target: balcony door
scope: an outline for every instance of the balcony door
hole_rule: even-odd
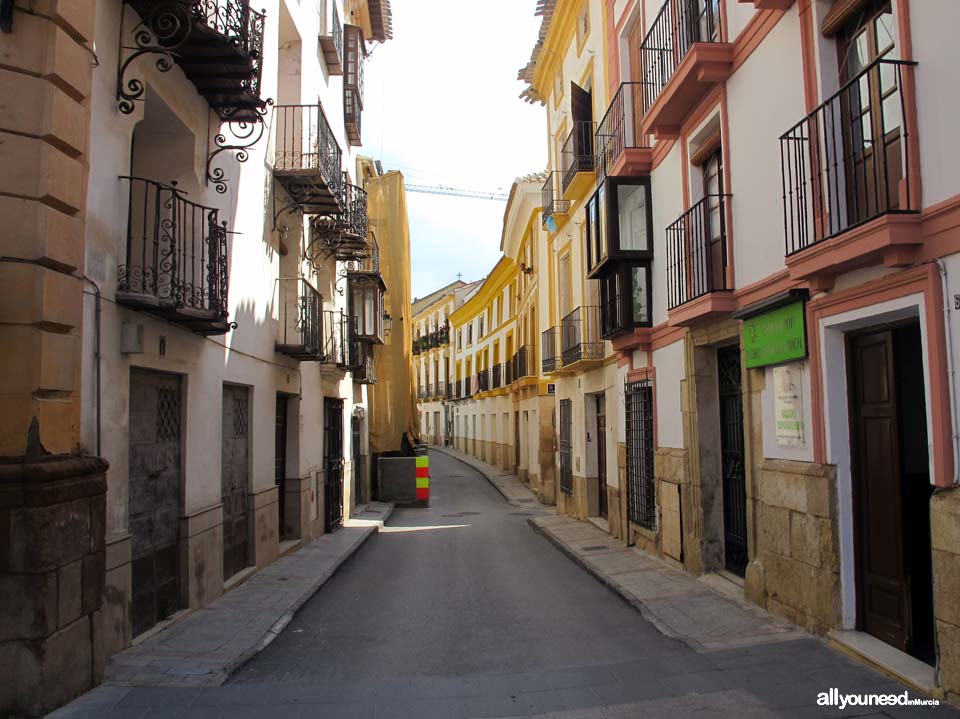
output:
[[[703,161],[701,167],[703,195],[701,210],[690,217],[689,237],[688,241],[696,245],[692,247],[691,288],[691,297],[697,297],[715,289],[725,287],[725,258],[724,237],[725,233],[722,198],[724,193],[722,148],[718,145]]]
[[[847,88],[841,92],[841,113],[846,191],[842,194],[847,204],[848,226],[853,226],[899,207],[899,185],[903,175],[901,136],[902,115],[896,65],[880,64],[870,68],[879,59],[898,59],[894,36],[894,20],[889,0],[872,3],[841,31],[838,47],[841,86]]]

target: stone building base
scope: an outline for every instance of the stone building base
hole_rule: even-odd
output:
[[[58,456],[32,462],[0,463],[0,527],[5,538],[0,544],[0,662],[5,676],[0,683],[0,715],[40,716],[87,691],[102,679],[104,660],[102,637],[105,546],[106,462],[98,458]]]

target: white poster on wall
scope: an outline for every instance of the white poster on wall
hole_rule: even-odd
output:
[[[805,446],[805,440],[802,385],[802,368],[800,364],[791,363],[779,366],[773,368],[773,378],[774,382],[776,435],[778,446],[799,447]]]

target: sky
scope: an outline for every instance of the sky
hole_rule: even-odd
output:
[[[392,0],[394,39],[375,47],[365,67],[363,153],[381,159],[385,171],[400,170],[408,183],[507,193],[516,177],[543,170],[547,165],[546,114],[542,105],[529,105],[518,97],[525,85],[516,79],[518,70],[526,64],[538,33],[540,18],[534,16],[535,0]],[[505,202],[407,192],[411,242],[413,297],[422,297],[462,276],[465,282],[482,278],[497,263]]]

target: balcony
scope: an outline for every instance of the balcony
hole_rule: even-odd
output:
[[[596,161],[594,143],[595,124],[590,121],[574,121],[572,130],[565,141],[561,151],[561,186],[564,200],[571,200],[579,197],[586,191],[593,180],[593,175]]]
[[[321,364],[335,367],[343,372],[351,368],[351,341],[348,316],[341,310],[323,310],[322,315],[322,348],[319,360]]]
[[[643,84],[636,82],[621,83],[621,84],[604,116],[598,125],[595,137],[596,155],[596,171],[598,183],[608,176],[632,176],[649,174],[652,167],[652,152],[641,129],[641,123],[643,116]]]
[[[667,300],[669,324],[685,326],[716,315],[731,312],[734,308],[733,294],[727,282],[726,197],[722,195],[707,195],[666,229],[667,259]]]
[[[126,49],[135,51],[123,61],[120,71],[120,88],[121,110],[128,113],[133,111],[132,101],[142,98],[143,90],[142,82],[135,79],[124,80],[123,74],[132,59],[143,53],[160,53],[178,65],[197,90],[224,121],[256,121],[265,104],[260,98],[265,14],[250,9],[248,0],[207,0],[203,2],[171,2],[167,0],[125,0],[140,16],[142,23],[134,32],[134,45]],[[158,67],[167,62],[163,57],[156,61]]]
[[[474,393],[485,392],[491,389],[490,369],[486,369],[478,372],[475,378]]]
[[[568,369],[587,368],[585,364],[603,360],[604,353],[604,344],[600,334],[600,320],[598,307],[580,307],[575,309],[561,320],[561,369]]]
[[[917,158],[912,155],[915,144],[912,114],[904,104],[904,81],[913,82],[914,63],[882,59],[875,61],[781,137],[782,174],[786,264],[792,278],[832,283],[832,276],[855,267],[878,262],[893,266],[910,263],[914,249],[922,242],[916,184]]]
[[[343,48],[344,44],[343,29],[334,0],[321,0],[320,9],[320,23],[318,37],[318,45],[329,75],[343,75]]]
[[[354,384],[377,384],[374,360],[374,345],[357,336],[354,328],[351,326],[350,353],[348,362]]]
[[[313,218],[312,225],[313,236],[307,255],[316,260],[316,253],[321,253],[321,260],[332,255],[339,261],[357,261],[368,257],[372,248],[368,241],[367,220],[367,194],[363,189],[348,182],[346,173],[343,172],[338,200],[339,209],[335,214],[319,215]]]
[[[533,362],[534,360],[533,347],[525,345],[519,348],[515,353],[510,363],[510,381],[518,381],[528,377],[534,377],[534,371]]]
[[[277,297],[278,316],[277,335],[275,341],[275,351],[302,361],[318,361],[323,350],[322,305],[322,296],[305,278],[279,278],[277,282]]]
[[[558,199],[557,186],[559,172],[550,170],[542,188],[542,219],[543,227],[554,233],[565,223],[570,207],[570,201]]]
[[[504,386],[504,363],[499,363],[492,366],[491,381],[491,389],[498,389]]]
[[[450,386],[444,381],[438,381],[436,385],[436,392],[435,396],[440,399],[450,399]]]
[[[118,270],[117,304],[146,312],[204,335],[225,334],[229,328],[227,294],[228,279],[226,222],[219,223],[218,210],[189,201],[174,183],[167,185],[148,179],[124,176],[120,178],[128,185],[128,215],[125,257]]]
[[[659,137],[677,137],[682,124],[689,114],[719,82],[726,80],[731,74],[733,62],[733,45],[721,41],[720,12],[720,0],[667,0],[652,24],[640,47],[643,93],[643,111],[642,134],[653,134]]]
[[[274,175],[291,200],[288,207],[295,207],[306,214],[329,214],[339,212],[342,176],[341,165],[342,153],[320,105],[279,105],[274,108],[275,142]]]
[[[559,328],[552,327],[545,330],[541,333],[541,342],[542,346],[541,357],[542,373],[549,374],[556,372],[561,366],[558,350],[558,340],[560,335]]]
[[[361,116],[363,108],[364,94],[364,68],[365,46],[363,33],[360,27],[353,25],[346,25],[344,37],[345,43],[344,51],[345,55],[344,66],[344,85],[343,89],[345,130],[350,146],[357,146],[361,144]]]

